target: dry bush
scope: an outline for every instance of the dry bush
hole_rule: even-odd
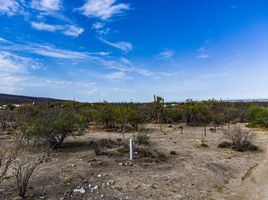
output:
[[[138,157],[143,158],[148,158],[152,160],[150,161],[161,162],[165,161],[169,158],[168,157],[165,153],[161,152],[158,151],[158,150],[146,147],[139,147],[135,150],[137,150]]]
[[[148,134],[146,133],[138,133],[134,138],[135,143],[139,145],[149,145],[150,143],[150,138]]]
[[[20,160],[16,162],[15,167],[15,172],[17,187],[18,196],[24,198],[26,193],[28,184],[31,177],[33,173],[36,169],[44,160],[45,159],[44,156],[40,156],[36,159],[30,158],[25,158]]]
[[[234,127],[224,131],[224,137],[229,140],[231,141],[231,143],[232,147],[236,150],[242,151],[247,150],[257,150],[257,148],[253,143],[255,139],[256,135],[253,133],[238,126],[236,126]]]
[[[123,145],[122,141],[120,140],[103,139],[102,139],[95,141],[91,141],[89,145],[91,147],[94,149],[96,155],[105,155],[107,153],[106,150],[106,149],[110,149],[118,147]]]
[[[0,143],[0,184],[1,184],[8,170],[13,162],[16,158],[17,156],[22,143],[22,135],[16,135],[14,140],[9,144],[5,140],[6,144]]]

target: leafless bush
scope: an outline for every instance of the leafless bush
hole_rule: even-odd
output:
[[[29,158],[22,159],[16,162],[15,167],[15,173],[17,185],[17,188],[18,196],[24,198],[26,193],[28,184],[31,177],[33,173],[39,165],[43,162],[44,158],[44,156],[39,156],[37,159]]]
[[[12,163],[16,158],[18,154],[19,150],[21,146],[22,140],[22,136],[20,135],[16,135],[14,140],[9,145],[7,141],[4,142],[6,142],[5,144],[1,143],[0,144],[0,185],[1,183],[5,177],[6,174]]]
[[[238,126],[235,126],[235,127],[228,129],[224,131],[224,137],[232,142],[231,143],[231,144],[234,149],[241,151],[252,149],[253,146],[256,147],[253,143],[255,139],[255,134]]]

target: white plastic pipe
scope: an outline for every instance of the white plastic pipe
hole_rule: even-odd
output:
[[[129,142],[129,146],[130,156],[130,160],[133,160],[133,139],[130,139]]]

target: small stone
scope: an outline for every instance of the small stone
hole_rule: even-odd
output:
[[[99,179],[101,176],[101,174],[98,174]]]
[[[88,166],[91,166],[91,163],[89,161]]]
[[[76,165],[74,164],[70,165],[73,167],[76,167]]]
[[[97,184],[96,187],[95,185],[93,189],[95,190],[99,189],[98,188]]]
[[[120,161],[119,166],[123,166],[123,163],[121,162]]]
[[[93,186],[90,184],[87,186],[90,188]]]
[[[105,196],[102,194],[101,197],[102,198]]]

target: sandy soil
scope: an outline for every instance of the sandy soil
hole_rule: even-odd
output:
[[[35,173],[31,180],[28,192],[28,199],[112,199],[191,199],[195,200],[216,199],[247,199],[252,192],[259,196],[250,199],[266,199],[267,192],[264,187],[257,187],[260,185],[267,186],[267,182],[268,170],[267,166],[268,162],[265,158],[265,151],[268,139],[266,135],[259,133],[257,139],[256,144],[265,150],[263,152],[238,152],[228,149],[217,148],[222,138],[222,132],[219,128],[216,133],[207,131],[207,137],[203,137],[208,147],[201,147],[201,143],[203,132],[203,127],[185,127],[184,134],[180,134],[180,130],[178,125],[164,126],[163,132],[160,132],[158,125],[152,124],[147,125],[151,139],[150,147],[166,154],[168,158],[164,162],[149,158],[138,158],[131,162],[128,159],[128,153],[118,153],[118,147],[106,149],[110,153],[106,155],[96,156],[90,145],[91,141],[106,138],[110,138],[114,140],[121,137],[120,133],[112,132],[107,132],[92,130],[81,136],[74,138],[69,138],[64,144],[63,148],[52,154],[50,161],[41,165]],[[14,199],[16,196],[16,189],[13,177],[5,180],[4,185],[0,187],[0,199]],[[85,188],[85,193],[74,192],[74,189]],[[132,137],[132,133],[128,133],[125,140]],[[170,155],[170,151],[176,151],[176,155]],[[254,191],[247,188],[254,187]],[[265,176],[261,175],[266,172]]]
[[[258,143],[262,145],[264,153],[262,155],[254,165],[250,167],[246,173],[241,177],[241,173],[237,175],[237,176],[230,180],[230,184],[227,186],[228,188],[224,194],[217,196],[217,199],[221,199],[240,200],[240,199],[247,200],[268,200],[268,150],[267,137],[263,131],[259,131],[255,130],[258,134]]]

